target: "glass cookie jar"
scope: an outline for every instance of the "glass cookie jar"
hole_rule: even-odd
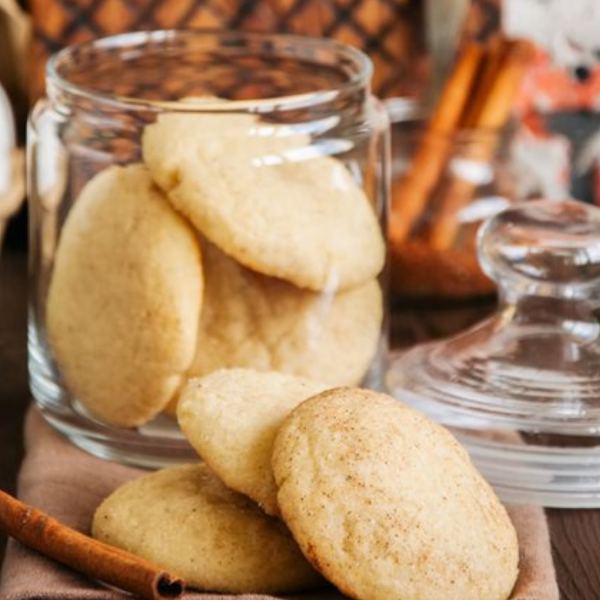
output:
[[[129,33],[73,46],[52,57],[48,67],[47,96],[32,111],[28,138],[31,245],[31,280],[29,334],[30,386],[44,417],[81,447],[97,455],[144,466],[157,466],[186,459],[190,451],[175,422],[176,400],[187,380],[227,367],[282,371],[335,385],[381,386],[385,348],[384,278],[389,126],[386,114],[369,89],[371,63],[361,52],[333,41],[293,36],[191,30]]]

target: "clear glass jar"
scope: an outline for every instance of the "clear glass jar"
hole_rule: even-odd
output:
[[[124,34],[67,48],[50,60],[46,98],[37,104],[30,119],[28,144],[31,253],[29,344],[30,381],[33,394],[46,419],[80,446],[94,454],[139,465],[155,466],[185,459],[190,452],[172,417],[177,394],[186,380],[226,366],[290,372],[337,385],[381,386],[386,347],[384,278],[389,126],[385,111],[369,91],[370,62],[361,52],[334,41],[293,36],[188,30]]]
[[[476,235],[479,227],[485,219],[506,208],[517,199],[510,157],[510,131],[459,130],[448,135],[424,130],[420,107],[403,103],[390,103],[389,108],[392,121],[392,206],[390,236],[390,276],[392,292],[398,300],[456,301],[494,295],[495,285],[483,272],[477,260]]]

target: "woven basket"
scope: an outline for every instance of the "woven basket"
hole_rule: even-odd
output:
[[[420,0],[30,0],[33,23],[31,91],[32,100],[43,94],[45,62],[50,54],[72,43],[116,33],[128,31],[169,28],[195,27],[240,29],[254,31],[287,32],[333,38],[353,45],[368,53],[374,64],[373,90],[381,97],[404,96],[419,96],[423,88],[426,74],[425,47],[421,4]]]

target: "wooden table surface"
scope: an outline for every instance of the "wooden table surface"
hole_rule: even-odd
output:
[[[22,423],[24,414],[30,399],[27,380],[26,361],[26,255],[13,251],[4,253],[0,258],[0,488],[14,493],[17,472],[22,455]],[[547,513],[551,534],[553,554],[562,600],[600,600],[600,510],[570,510],[548,509]],[[447,324],[451,322],[453,328],[465,327],[482,316],[490,307],[483,304],[459,308],[436,309],[436,315],[427,314],[427,319],[423,319],[423,310],[407,309],[395,313],[392,338],[413,341],[452,333]],[[0,562],[3,556],[5,540],[0,533]]]

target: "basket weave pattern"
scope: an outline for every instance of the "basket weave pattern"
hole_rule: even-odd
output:
[[[119,32],[154,29],[192,27],[242,29],[253,31],[285,32],[334,38],[362,49],[371,57],[375,68],[372,88],[381,97],[419,94],[424,77],[424,46],[421,4],[418,0],[31,0],[34,34],[32,49],[33,69],[31,84],[31,95],[34,100],[43,93],[45,63],[49,55],[70,44]]]

